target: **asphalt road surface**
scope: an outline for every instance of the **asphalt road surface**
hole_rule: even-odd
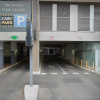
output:
[[[34,75],[33,78],[34,85],[39,85],[39,87],[38,100],[100,100],[100,75],[98,75],[92,72],[89,72],[83,69],[76,67],[69,63],[56,56],[43,56],[42,64],[41,73],[40,75]],[[0,74],[0,100],[24,100],[24,87],[25,85],[29,85],[29,67],[28,60],[19,64],[4,72]]]
[[[25,61],[21,63],[2,73],[0,75],[0,100],[25,100],[24,97],[24,86],[29,84],[29,68],[28,61]]]

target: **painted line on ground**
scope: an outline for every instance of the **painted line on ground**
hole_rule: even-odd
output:
[[[90,74],[88,73],[82,73],[85,74]]]
[[[72,73],[75,74],[80,74],[78,73]]]
[[[46,75],[48,73],[41,73],[41,75]]]
[[[50,74],[56,75],[58,73],[52,73]]]
[[[69,74],[67,73],[61,73],[64,74]]]
[[[63,68],[62,68],[51,58],[58,66],[63,72],[64,73],[66,73]]]

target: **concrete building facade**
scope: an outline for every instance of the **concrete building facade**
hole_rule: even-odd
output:
[[[67,60],[72,61],[73,61],[73,58],[75,58],[79,60],[79,64],[82,59],[83,61],[83,65],[87,64],[86,63],[87,60],[88,62],[88,66],[92,67],[94,61],[95,65],[95,69],[96,71],[100,71],[100,63],[99,65],[100,59],[100,1],[98,0],[36,0],[36,10],[37,14],[36,21],[36,39],[34,40],[33,55],[33,69],[34,73],[39,73],[41,69],[40,67],[41,63],[43,47],[48,48],[48,54],[53,52],[54,56],[59,50],[55,51],[51,50],[49,53],[50,48],[60,48],[60,52],[62,57]],[[2,34],[3,33],[8,34],[9,31],[0,31],[0,44],[1,49],[0,50],[4,48],[1,47],[3,41],[15,41],[13,42],[21,41],[25,42],[26,32],[21,30],[19,31],[13,31],[10,33],[15,32],[20,33],[20,36],[16,35],[19,38],[15,40],[8,39],[6,35],[6,39]],[[34,11],[33,13],[34,5],[34,0],[25,1],[30,3],[28,6],[30,5],[31,9],[30,12],[32,12],[31,17],[33,25],[33,35],[34,33]],[[23,12],[22,10],[23,14],[27,14],[28,17],[30,17],[29,13]],[[19,0],[18,2],[21,4]],[[25,2],[23,1],[21,1],[21,2]],[[19,13],[18,11],[17,15]]]

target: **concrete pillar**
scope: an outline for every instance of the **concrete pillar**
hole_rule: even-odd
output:
[[[4,65],[4,61],[3,52],[3,42],[0,41],[0,69],[3,69]]]
[[[78,31],[78,5],[76,4],[70,4],[70,31]]]
[[[37,13],[37,29],[36,29],[36,36],[37,37],[36,40],[34,41],[34,47],[33,47],[33,72],[39,72],[41,70],[39,69],[39,18],[41,18],[39,17],[39,1],[37,1],[37,11],[38,13]],[[32,12],[33,12],[33,9],[32,9]],[[32,3],[33,4],[33,3]],[[34,27],[34,26],[33,26]],[[34,28],[33,29],[34,29]]]
[[[11,42],[11,64],[13,64],[17,62],[17,42]]]
[[[52,31],[57,31],[57,4],[52,4]]]
[[[90,5],[90,31],[93,32],[94,30],[94,5]]]

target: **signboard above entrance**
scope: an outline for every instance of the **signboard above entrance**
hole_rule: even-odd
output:
[[[0,22],[0,31],[3,32],[26,32],[26,22],[27,18],[30,18],[31,20],[31,1],[0,1],[0,19],[1,17]]]

